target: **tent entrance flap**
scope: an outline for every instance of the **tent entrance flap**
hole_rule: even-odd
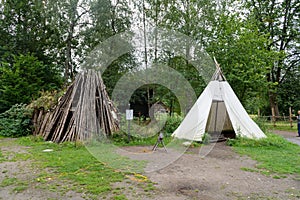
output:
[[[218,100],[213,100],[211,106],[206,126],[205,131],[206,132],[212,136],[212,138],[224,138],[230,137],[228,138],[233,138],[235,137],[235,133],[226,108],[224,101]]]

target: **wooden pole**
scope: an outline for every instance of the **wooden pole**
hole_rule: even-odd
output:
[[[292,109],[293,108],[289,107],[289,115],[290,127],[293,128],[293,124],[292,115]]]
[[[273,126],[276,127],[276,122],[275,109],[276,108],[272,107],[272,116]]]

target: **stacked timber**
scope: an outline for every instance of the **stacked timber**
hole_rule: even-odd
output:
[[[119,124],[117,116],[117,111],[107,93],[100,73],[90,70],[86,72],[78,74],[75,80],[68,88],[66,92],[59,100],[55,108],[47,112],[42,109],[37,109],[34,114],[33,120],[35,128],[34,133],[36,135],[42,136],[46,140],[55,142],[76,141],[88,141],[96,136],[98,138],[110,136],[115,131],[119,130]]]

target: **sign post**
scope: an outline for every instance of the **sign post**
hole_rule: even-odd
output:
[[[130,121],[133,120],[133,110],[131,109],[127,109],[126,112],[126,119],[128,122],[128,142],[130,142]]]

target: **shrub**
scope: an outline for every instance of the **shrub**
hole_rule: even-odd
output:
[[[175,131],[182,121],[183,120],[181,116],[175,115],[173,116],[168,117],[166,123],[164,127],[164,133],[168,136],[169,136]]]
[[[38,60],[38,58],[30,54],[14,56],[13,57],[12,63],[1,63],[0,72],[0,89],[1,93],[0,98],[0,113],[6,111],[15,104],[24,103],[28,104],[35,98],[39,97],[39,91],[44,90],[51,90],[56,89],[62,84],[62,80],[59,74],[56,69],[52,65],[48,65]]]
[[[26,104],[15,104],[15,105],[5,112],[0,114],[0,135],[8,137],[17,137],[29,135],[31,132],[30,121],[31,123],[31,115],[32,113],[30,109],[26,108]]]

